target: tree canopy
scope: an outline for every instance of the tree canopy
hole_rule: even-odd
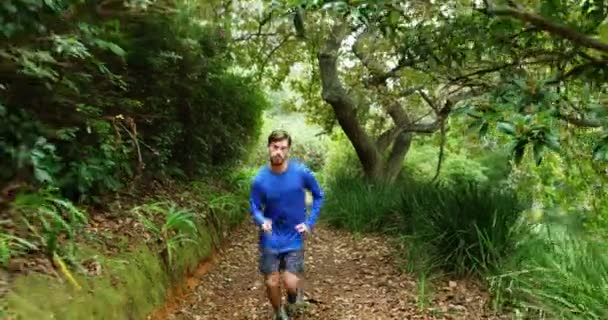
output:
[[[606,160],[605,109],[606,32],[606,8],[602,1],[447,1],[439,4],[429,1],[254,1],[233,6],[232,13],[237,18],[232,34],[240,63],[255,67],[258,76],[275,88],[287,79],[292,89],[298,92],[302,100],[291,105],[294,109],[306,112],[311,120],[323,125],[328,131],[339,124],[355,149],[365,174],[370,178],[393,179],[399,172],[412,140],[417,134],[448,133],[451,116],[466,116],[466,122],[482,136],[489,132],[498,132],[511,140],[514,159],[518,162],[529,148],[538,163],[546,150],[560,151],[560,143],[579,128],[586,128],[591,140],[588,151],[599,160]],[[292,72],[300,77],[289,77]]]

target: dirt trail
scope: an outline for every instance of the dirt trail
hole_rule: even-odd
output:
[[[351,319],[499,319],[483,309],[487,298],[474,284],[444,281],[434,284],[430,303],[422,311],[417,305],[417,285],[415,279],[408,275],[399,272],[395,265],[394,256],[385,239],[374,237],[363,237],[356,240],[351,234],[320,226],[307,242],[305,295],[311,302],[306,311],[294,319],[350,320]],[[270,305],[267,301],[262,280],[257,268],[257,236],[255,228],[250,224],[246,224],[235,231],[218,260],[200,280],[199,284],[166,316],[166,320],[257,319],[271,319]]]

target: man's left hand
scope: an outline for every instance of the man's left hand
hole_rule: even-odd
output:
[[[304,223],[300,223],[302,224],[299,224],[295,227],[298,232],[302,234],[306,233],[310,233],[309,232],[308,226]]]

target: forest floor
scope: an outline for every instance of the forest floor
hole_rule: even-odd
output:
[[[319,226],[307,241],[306,256],[306,278],[304,284],[307,306],[303,312],[295,316],[294,319],[320,319],[334,320],[359,319],[363,320],[384,319],[505,319],[492,313],[488,308],[488,295],[474,280],[461,280],[437,279],[422,287],[416,278],[398,269],[397,255],[387,238],[376,236],[355,236],[345,231],[340,231],[324,226]],[[266,297],[263,281],[258,269],[257,231],[252,224],[246,223],[231,234],[230,239],[212,261],[202,266],[195,283],[189,278],[191,290],[171,304],[163,308],[162,316],[157,315],[154,319],[181,320],[234,319],[271,319],[271,307]]]

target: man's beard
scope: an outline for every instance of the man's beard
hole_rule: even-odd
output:
[[[284,159],[282,157],[278,156],[272,156],[270,159],[271,164],[274,165],[281,165],[284,161]]]

